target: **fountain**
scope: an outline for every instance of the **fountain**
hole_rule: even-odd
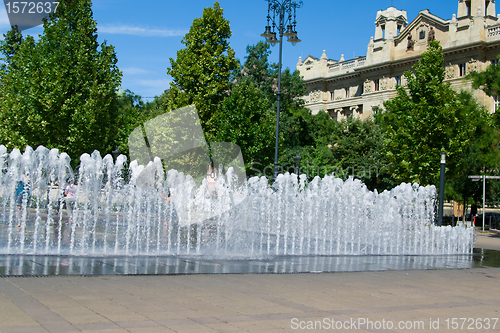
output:
[[[280,174],[272,188],[265,177],[255,177],[239,182],[231,167],[215,183],[216,195],[211,192],[206,179],[200,182],[172,169],[165,175],[158,157],[145,168],[134,161],[127,168],[125,155],[119,156],[115,162],[109,154],[102,158],[98,152],[82,155],[77,177],[71,168],[68,155],[41,146],[34,150],[28,146],[23,154],[15,148],[8,154],[4,145],[0,147],[0,255],[61,255],[73,257],[120,256],[173,256],[215,258],[240,258],[251,259],[278,256],[441,255],[472,254],[475,231],[462,225],[455,227],[439,227],[434,224],[435,188],[408,184],[402,184],[392,190],[379,193],[370,191],[358,180],[350,178],[345,181],[334,176],[318,177],[309,182],[304,175]],[[73,177],[76,185],[75,204],[70,217],[64,203],[64,190]],[[138,181],[145,170],[155,170],[151,186],[138,186]],[[20,184],[30,189],[16,196],[16,190]],[[173,199],[170,203],[165,198],[169,190]]]

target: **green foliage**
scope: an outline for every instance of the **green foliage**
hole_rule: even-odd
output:
[[[155,103],[145,103],[142,101],[140,96],[127,89],[118,95],[116,106],[117,108],[117,130],[115,144],[118,150],[129,157],[128,149],[129,150],[128,144],[129,137],[133,130],[145,122],[162,113]]]
[[[169,89],[163,92],[160,96],[156,96],[153,103],[163,110],[163,112],[168,111],[174,110],[185,106],[190,105],[189,98],[188,94],[181,90],[175,85],[171,85]]]
[[[500,121],[500,113],[496,112],[488,118],[488,124],[479,124],[474,135],[475,141],[468,156],[472,160],[480,161],[474,164],[470,169],[470,174],[498,174],[498,157]],[[473,72],[469,74],[467,78],[472,80],[472,86],[476,89],[481,89],[489,96],[498,98],[500,93],[500,67],[498,63],[492,63],[483,72]],[[464,192],[471,196],[476,204],[482,203],[482,185],[479,181],[473,183],[468,179],[463,182]],[[500,198],[498,195],[500,187],[500,182],[496,181],[487,182],[486,199],[487,204],[499,206]]]
[[[270,49],[270,45],[261,41],[254,45],[248,45],[246,49],[247,54],[245,62],[240,71],[235,73],[235,81],[238,82],[249,81],[255,84],[256,88],[268,94],[267,97],[271,97],[269,94],[271,90],[270,87],[272,72],[268,61],[268,57],[271,53]]]
[[[257,140],[253,141],[251,150],[256,152],[249,161],[248,165],[254,162],[253,168],[247,168],[248,174],[256,174],[258,169],[262,173],[264,169],[271,170],[274,163],[274,151],[276,119],[278,79],[278,64],[269,64],[268,59],[270,52],[270,44],[261,41],[255,45],[247,45],[247,54],[245,62],[238,71],[234,72],[233,79],[235,87],[253,87],[258,91],[260,103],[259,110],[255,109],[255,114],[260,114],[261,123],[253,126],[259,126],[259,134],[253,138],[268,138],[267,143]],[[286,165],[290,162],[288,157],[297,151],[295,147],[311,145],[315,142],[310,133],[314,132],[311,111],[303,107],[303,101],[300,97],[307,93],[299,71],[292,72],[287,68],[282,73],[281,82],[280,125],[279,152],[279,161],[280,165]],[[272,172],[270,171],[265,175],[270,177]],[[230,137],[226,137],[230,141],[234,139]],[[233,112],[240,112],[235,109]],[[219,140],[224,139],[219,136]]]
[[[381,129],[370,119],[364,121],[351,119],[341,122],[333,121],[328,114],[322,111],[313,116],[309,109],[305,108],[301,97],[307,92],[299,71],[292,72],[286,68],[282,73],[282,95],[280,119],[279,164],[282,168],[280,172],[294,172],[295,166],[293,158],[298,153],[301,157],[301,172],[308,174],[311,178],[317,175],[322,176],[334,172],[339,176],[345,178],[352,175],[365,181],[370,188],[386,189],[389,185],[385,169],[387,163],[382,153],[384,148]],[[274,158],[274,147],[278,76],[278,64],[268,64],[268,57],[270,53],[270,45],[261,41],[255,45],[247,47],[246,61],[234,75],[235,89],[249,86],[257,88],[261,102],[257,102],[257,97],[252,97],[254,104],[260,104],[260,110],[267,110],[266,116],[261,112],[260,117],[266,121],[258,120],[262,125],[252,125],[252,121],[244,121],[245,117],[239,118],[234,114],[240,112],[247,101],[242,102],[240,107],[231,107],[225,117],[234,119],[230,128],[237,128],[235,138],[225,136],[229,141],[236,140],[238,136],[247,137],[246,129],[252,129],[248,132],[262,134],[262,138],[268,137],[266,149],[259,140],[236,141],[243,148],[253,146],[253,151],[261,153],[248,160],[244,153],[245,161],[256,162],[252,168],[246,170],[249,175],[267,170],[266,176],[271,177]],[[253,96],[246,87],[245,94]],[[238,128],[238,121],[245,125]],[[263,102],[267,100],[267,106]],[[219,139],[224,138],[225,133]]]
[[[499,152],[497,148],[499,141],[499,135],[498,131],[494,126],[494,116],[489,114],[482,106],[478,105],[470,93],[462,91],[458,96],[462,106],[461,111],[468,116],[468,124],[472,129],[470,141],[461,157],[460,165],[449,165],[451,171],[447,176],[452,187],[446,191],[457,200],[470,197],[473,197],[476,202],[482,201],[482,187],[477,183],[471,181],[467,176],[489,173],[498,167]]]
[[[3,76],[8,67],[12,64],[12,58],[16,53],[19,48],[22,41],[22,35],[17,26],[14,26],[4,35],[4,39],[0,43],[0,54],[3,55],[0,59],[2,62],[0,65],[0,71],[1,69],[0,75]]]
[[[442,49],[438,42],[433,41],[429,43],[428,51],[423,53],[421,59],[413,68],[413,72],[406,72],[405,76],[408,82],[407,90],[399,85],[397,89],[397,96],[391,100],[384,102],[386,112],[380,114],[378,118],[386,134],[386,141],[388,152],[387,156],[391,164],[392,176],[396,182],[417,182],[422,185],[437,184],[439,178],[440,158],[440,152],[444,149],[447,154],[448,165],[460,167],[461,159],[469,144],[473,129],[470,125],[470,108],[464,107],[464,101],[459,99],[449,83],[444,83],[444,74]]]
[[[154,101],[167,111],[193,103],[197,106],[208,141],[217,142],[232,142],[241,148],[247,175],[258,175],[267,170],[266,176],[271,177],[274,155],[278,78],[278,64],[269,64],[270,45],[263,42],[248,46],[244,64],[237,66],[231,66],[234,54],[227,41],[230,35],[229,24],[222,17],[222,11],[216,2],[213,8],[206,8],[203,17],[194,21],[190,31],[182,41],[187,46],[178,52],[176,60],[172,60],[168,73],[175,79],[169,90]],[[343,177],[353,174],[367,182],[371,188],[385,189],[389,184],[380,175],[386,163],[382,156],[383,142],[381,130],[373,121],[350,120],[343,122],[335,122],[324,112],[314,115],[305,107],[301,98],[307,91],[299,72],[286,69],[282,72],[281,89],[279,155],[279,163],[284,167],[284,171],[294,171],[293,157],[299,152],[302,158],[302,172],[307,172],[312,176],[318,174],[322,176],[335,172]],[[213,33],[213,22],[218,22],[219,32]],[[230,78],[227,69],[233,67]],[[217,63],[227,63],[221,67]]]
[[[393,180],[397,182],[416,182],[422,185],[438,184],[440,168],[440,153],[443,149],[446,153],[446,197],[464,202],[469,196],[477,197],[477,186],[468,179],[468,175],[481,173],[488,169],[497,167],[498,153],[496,146],[498,142],[498,132],[493,126],[494,120],[481,105],[477,103],[470,92],[453,90],[449,83],[444,82],[444,74],[442,50],[438,42],[433,41],[411,72],[404,73],[408,83],[407,89],[398,86],[396,97],[384,103],[386,111],[376,116],[385,133],[388,157]]]
[[[66,0],[59,5],[57,13],[52,13],[49,21],[44,20],[44,31],[38,42],[28,36],[19,44],[17,35],[15,31],[8,32],[7,36],[16,36],[14,44],[5,39],[9,44],[2,48],[2,52],[7,61],[1,79],[0,124],[0,142],[9,148],[41,145],[67,152],[74,158],[97,149],[102,153],[110,152],[116,139],[116,132],[117,123],[116,90],[120,83],[121,74],[116,65],[117,61],[113,47],[103,43],[98,45],[96,23],[92,16],[90,0]],[[10,46],[20,44],[15,49]]]
[[[301,97],[307,93],[307,89],[304,84],[303,78],[300,76],[300,72],[297,70],[292,73],[287,67],[282,73],[281,78],[281,98],[280,109],[284,112],[291,114],[293,114],[299,110],[304,108],[304,101]],[[278,68],[277,64],[272,64],[271,66],[274,70],[272,77],[272,90],[274,94],[277,92],[278,78]],[[275,108],[278,105],[274,105]]]
[[[285,149],[301,146],[311,146],[315,144],[315,126],[314,117],[309,109],[305,108],[296,108],[290,107],[282,111],[280,117],[280,131],[282,138],[281,147]]]
[[[498,97],[500,93],[500,65],[497,63],[492,63],[487,67],[485,71],[477,72],[475,71],[468,74],[467,78],[472,80],[472,85],[474,89],[481,89],[489,96]]]
[[[380,127],[370,118],[363,120],[350,117],[346,120],[338,121],[333,121],[327,113],[321,111],[317,114],[310,117],[308,126],[309,136],[313,139],[313,143],[300,143],[293,147],[286,148],[281,157],[286,165],[285,171],[293,167],[293,158],[298,152],[302,158],[301,163],[301,172],[307,174],[311,177],[335,173],[336,176],[346,179],[350,176],[360,179],[371,189],[383,190],[394,186],[388,176],[387,166],[388,162],[383,153],[385,149],[383,134]]]
[[[215,139],[216,142],[230,142],[236,144],[241,148],[246,167],[249,175],[251,175],[252,166],[265,165],[271,164],[274,150],[275,126],[275,113],[270,110],[270,102],[252,82],[241,82],[232,89],[230,96],[225,98],[215,120],[215,125],[217,129]]]
[[[163,97],[164,106],[168,108],[172,105],[181,106],[192,104],[196,105],[203,127],[208,138],[213,138],[215,134],[215,129],[213,125],[215,112],[222,101],[228,94],[230,87],[230,78],[232,71],[238,67],[238,63],[235,57],[234,51],[229,45],[229,40],[231,33],[229,21],[223,18],[223,11],[218,2],[215,2],[213,8],[209,7],[205,8],[202,17],[194,20],[189,32],[185,36],[182,41],[186,48],[178,50],[176,59],[170,59],[170,66],[167,70],[167,74],[171,75],[173,79],[171,86],[172,92]]]
[[[361,180],[371,189],[385,190],[396,185],[390,180],[387,169],[388,165],[388,161],[384,154],[385,149],[384,138],[381,128],[375,122],[373,118],[368,118],[364,120],[356,119],[350,117],[346,120],[342,120],[337,128],[336,137],[333,141],[331,147],[332,153],[337,163],[336,174],[341,177],[352,176]]]
[[[247,46],[247,54],[245,63],[241,66],[241,70],[236,72],[234,76],[234,81],[238,84],[241,82],[252,82],[264,95],[264,96],[275,104],[270,107],[277,109],[277,100],[276,95],[278,87],[278,63],[268,64],[268,57],[271,53],[269,44],[261,41],[254,45]],[[287,68],[282,71],[281,80],[281,92],[282,96],[280,106],[281,111],[286,113],[291,114],[303,107],[304,103],[300,97],[304,96],[308,90],[305,87],[299,71],[292,72]]]

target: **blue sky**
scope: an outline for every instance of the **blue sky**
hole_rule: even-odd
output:
[[[170,58],[175,58],[177,50],[182,48],[181,40],[188,31],[194,19],[202,16],[203,8],[213,6],[214,0],[187,0],[181,1],[157,0],[134,1],[130,0],[93,0],[94,18],[97,22],[100,41],[106,40],[115,47],[118,59],[118,66],[123,72],[122,87],[144,97],[151,97],[161,94],[169,85],[171,79],[166,73]],[[283,46],[283,66],[294,69],[300,55],[304,58],[309,55],[320,57],[324,49],[329,58],[338,60],[343,53],[346,60],[354,57],[366,55],[366,47],[375,30],[374,22],[378,10],[383,10],[391,6],[391,0],[361,0],[355,1],[325,0],[303,0],[303,7],[297,10],[297,27],[298,37],[303,41],[294,46],[286,42]],[[267,1],[263,0],[244,1],[240,0],[220,0],[219,2],[224,11],[224,17],[230,21],[232,32],[230,44],[236,53],[236,57],[243,62],[246,54],[246,47],[257,43],[264,38],[259,35],[265,30],[267,11]],[[457,10],[458,0],[393,0],[393,6],[401,10],[406,10],[409,21],[413,20],[421,10],[428,9],[434,14],[444,19],[450,19]],[[4,5],[0,7],[0,36],[9,30],[9,24]],[[22,32],[36,36],[42,33],[44,29],[40,26]],[[272,48],[271,62],[278,62],[279,46]]]

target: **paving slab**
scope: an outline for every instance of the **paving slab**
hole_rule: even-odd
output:
[[[367,325],[376,325],[390,322],[395,326],[423,322],[425,326],[422,331],[431,331],[431,322],[438,322],[439,331],[445,331],[453,318],[459,318],[490,323],[490,329],[473,329],[475,333],[500,331],[500,322],[493,327],[496,318],[500,318],[500,268],[490,267],[476,267],[471,269],[449,270],[423,270],[305,274],[275,274],[271,275],[255,274],[134,276],[110,276],[104,281],[97,277],[67,276],[40,277],[34,278],[7,277],[0,279],[1,285],[9,285],[8,291],[0,290],[3,307],[8,307],[11,320],[0,320],[0,332],[226,332],[257,332],[292,331],[297,328],[315,325],[325,330],[336,322],[357,324],[356,332],[367,332],[383,331]],[[100,295],[102,304],[81,299],[79,294],[63,293],[62,299],[57,287],[69,283],[86,290],[89,295],[99,294],[104,283],[135,291],[115,298],[111,294]],[[171,291],[186,285],[192,288],[172,302],[168,293],[154,293],[167,285]],[[69,305],[66,310],[45,300],[52,294],[57,295],[58,302]],[[394,327],[386,332],[402,332],[411,331],[405,327]],[[158,299],[174,305],[164,308],[158,306]],[[31,281],[36,288],[36,293],[29,286]]]
[[[475,255],[463,259],[449,258],[450,262],[470,263],[462,268],[447,264],[439,269],[415,269],[432,267],[431,263],[447,261],[426,259],[416,264],[407,258],[363,259],[367,267],[381,265],[382,269],[357,272],[306,273],[272,274],[182,274],[164,275],[125,275],[115,274],[91,276],[71,275],[18,277],[13,275],[0,278],[0,332],[249,332],[253,332],[314,331],[328,330],[362,332],[427,332],[431,331],[468,332],[500,332],[500,267],[495,247],[500,248],[500,238],[479,233]],[[409,263],[404,270],[391,270],[387,264],[392,262]],[[464,318],[466,326],[473,325],[473,329],[455,329],[453,325],[463,325],[459,318]],[[279,267],[301,267],[288,263]],[[323,258],[323,262],[330,263],[332,258]],[[356,261],[355,257],[341,260]],[[302,267],[316,268],[307,264]]]
[[[477,238],[475,243],[475,247],[478,248],[493,250],[500,251],[500,231],[496,231],[481,233],[483,232],[478,232],[477,234]]]

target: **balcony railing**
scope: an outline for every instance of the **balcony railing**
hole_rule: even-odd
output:
[[[493,26],[487,28],[486,39],[488,41],[499,40],[500,38],[500,24]]]
[[[341,62],[334,63],[328,65],[328,73],[342,74],[347,72],[355,68],[363,66],[366,60],[366,57],[360,57],[358,58]]]

